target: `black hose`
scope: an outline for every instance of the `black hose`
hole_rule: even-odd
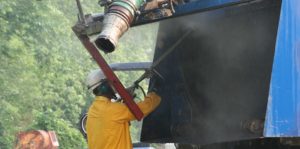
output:
[[[138,84],[138,88],[140,88],[144,96],[145,98],[146,96],[146,94],[143,88],[139,85]]]

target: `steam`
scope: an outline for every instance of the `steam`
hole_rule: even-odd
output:
[[[187,37],[159,66],[158,71],[164,75],[166,79],[161,87],[163,99],[164,105],[169,105],[164,107],[171,111],[171,116],[158,112],[151,117],[153,123],[160,127],[155,130],[160,130],[169,129],[164,126],[170,123],[171,131],[172,136],[169,136],[173,141],[180,142],[198,143],[203,144],[261,137],[262,134],[257,134],[250,132],[242,127],[244,121],[248,121],[264,119],[265,115],[274,51],[276,38],[276,34],[280,8],[278,4],[275,11],[270,5],[261,8],[261,3],[256,3],[248,6],[236,7],[214,11],[205,12],[165,21],[161,24],[157,43],[156,58],[160,55],[186,32],[192,30],[192,34]],[[162,119],[155,119],[157,115],[166,119],[170,117],[171,121],[167,122]],[[173,131],[188,132],[183,135]],[[157,137],[166,135],[156,132]],[[148,130],[153,132],[154,128]]]

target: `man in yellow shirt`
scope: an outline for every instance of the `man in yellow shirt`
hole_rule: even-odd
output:
[[[130,111],[125,104],[118,102],[112,102],[111,99],[115,98],[115,93],[113,89],[109,83],[106,79],[102,71],[98,69],[93,71],[88,75],[87,80],[87,84],[88,88],[92,91],[96,97],[88,111],[88,116],[86,125],[88,145],[89,149],[133,149],[132,145],[131,140],[129,129],[129,122],[135,119],[134,115]],[[153,92],[151,92],[145,97],[144,101],[137,103],[138,106],[141,110],[145,117],[156,108],[159,104],[161,100],[160,96]]]

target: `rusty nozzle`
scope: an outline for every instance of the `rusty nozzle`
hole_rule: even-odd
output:
[[[125,32],[128,30],[135,17],[136,12],[140,7],[141,6],[143,1],[141,0],[114,0],[109,6],[108,11],[104,17],[103,23],[103,27],[102,31],[98,36],[95,41],[96,46],[100,49],[106,53],[113,52],[116,47],[118,40],[123,34]]]
[[[121,17],[116,14],[107,14],[104,19],[103,24],[103,29],[101,33],[100,33],[95,41],[96,46],[100,49],[107,53],[109,52],[113,52],[118,42],[118,40],[122,35],[124,32],[128,30],[129,26]]]

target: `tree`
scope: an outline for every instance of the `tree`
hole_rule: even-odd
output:
[[[81,112],[87,108],[93,99],[92,95],[88,92],[85,86],[85,78],[89,71],[98,67],[90,57],[77,38],[72,32],[71,27],[75,24],[77,17],[77,10],[75,1],[48,0],[35,1],[21,0],[17,1],[3,0],[0,3],[0,98],[0,149],[9,149],[13,146],[16,132],[37,129],[54,130],[58,135],[60,148],[69,148],[86,147],[82,137],[77,128],[77,125]],[[144,26],[140,28],[133,28],[127,33],[122,38],[115,52],[105,56],[109,63],[124,62],[150,61],[152,58],[152,48],[154,47],[157,25],[153,26]],[[133,78],[137,78],[141,73],[134,73],[122,72],[117,74],[127,87],[133,82]],[[94,0],[85,0],[83,3],[83,9],[87,12],[95,12],[102,10]],[[132,124],[133,140],[137,140],[137,134],[138,130],[133,127],[137,126]]]

